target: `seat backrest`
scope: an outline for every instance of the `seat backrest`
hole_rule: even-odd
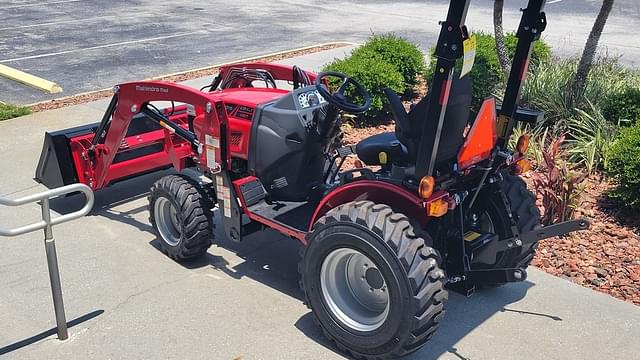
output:
[[[389,103],[393,118],[395,120],[396,128],[396,134],[399,139],[410,136],[412,130],[409,121],[408,115],[402,102],[400,97],[396,93],[395,91],[389,88],[384,88],[383,92],[386,96]]]
[[[453,80],[443,126],[441,136],[436,163],[439,164],[455,159],[459,150],[464,142],[464,131],[469,121],[469,116],[472,97],[472,82],[469,76],[460,79],[456,76]],[[408,123],[411,130],[409,137],[403,138],[398,137],[401,142],[408,148],[409,156],[412,161],[416,160],[421,136],[424,125],[427,129],[427,144],[434,144],[436,132],[437,131],[438,119],[428,119],[428,102],[429,96],[427,95],[408,113]]]

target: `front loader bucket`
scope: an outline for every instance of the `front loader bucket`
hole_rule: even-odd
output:
[[[116,182],[128,179],[173,166],[172,159],[168,152],[167,148],[172,147],[175,158],[184,162],[191,154],[191,148],[183,145],[184,141],[173,136],[168,142],[164,129],[157,123],[143,114],[138,114],[132,118],[123,140],[116,149],[107,149],[116,153],[105,175],[107,180],[99,189],[91,180],[96,178],[95,169],[100,160],[100,154],[94,154],[91,161],[87,161],[87,155],[93,144],[94,136],[100,127],[100,122],[53,132],[46,132],[42,150],[34,179],[51,189],[75,183],[84,183],[97,190]],[[172,113],[171,120],[177,122],[186,128],[188,124],[186,106],[179,106],[166,111]],[[107,133],[110,127],[108,123],[104,128]]]
[[[35,180],[41,183],[51,189],[71,184],[78,183],[78,175],[74,163],[70,146],[70,140],[75,137],[91,134],[95,132],[99,124],[94,122],[94,124],[86,125],[58,131],[46,133],[42,150],[35,174]]]

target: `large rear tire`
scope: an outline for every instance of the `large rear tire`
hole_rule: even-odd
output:
[[[540,212],[536,204],[536,199],[532,192],[528,190],[526,183],[518,176],[503,172],[502,176],[501,191],[506,197],[512,215],[519,233],[524,233],[532,231],[540,224]],[[470,213],[477,215],[481,222],[487,221],[489,225],[482,225],[484,232],[491,232],[498,235],[498,241],[507,241],[511,236],[511,220],[505,210],[501,198],[490,191],[482,192]],[[489,246],[486,254],[481,253],[472,260],[472,268],[517,268],[526,269],[534,258],[537,242],[523,247],[511,249],[495,254]],[[502,283],[495,283],[487,284],[479,283],[475,285],[502,285]]]
[[[338,348],[360,359],[390,359],[400,357],[418,350],[432,337],[444,315],[448,295],[445,289],[445,274],[439,266],[440,255],[430,246],[432,242],[428,235],[417,236],[408,218],[402,214],[394,213],[390,207],[366,201],[348,203],[331,210],[315,224],[300,262],[301,286],[306,298],[306,303],[312,310],[325,335],[337,344]]]
[[[202,188],[190,178],[182,175],[170,175],[162,178],[152,185],[148,199],[149,203],[150,220],[153,229],[158,238],[161,250],[176,261],[188,261],[203,255],[213,242],[213,230],[214,226],[212,216],[213,203]]]

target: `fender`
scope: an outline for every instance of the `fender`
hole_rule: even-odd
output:
[[[385,204],[415,221],[423,227],[426,226],[427,220],[426,211],[423,205],[423,200],[417,196],[403,188],[386,182],[373,180],[361,180],[341,186],[331,191],[318,205],[311,219],[308,231],[311,232],[316,221],[332,209],[349,202],[367,200],[381,204]]]

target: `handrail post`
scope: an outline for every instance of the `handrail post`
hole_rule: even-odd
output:
[[[49,274],[57,329],[58,339],[63,340],[68,339],[68,331],[65,312],[59,271],[55,241],[52,231],[50,208],[49,198],[45,198],[41,201],[42,219],[47,224],[44,229],[45,243],[45,247]]]
[[[68,339],[68,329],[66,321],[62,291],[54,235],[53,237],[52,227],[70,221],[81,218],[89,213],[93,207],[95,200],[92,189],[86,185],[82,184],[73,184],[40,193],[26,196],[18,199],[11,199],[0,197],[0,206],[7,206],[11,207],[20,206],[33,203],[40,202],[41,210],[42,220],[31,224],[11,229],[0,228],[0,236],[14,237],[40,230],[44,230],[45,248],[50,281],[57,327],[57,334],[59,339],[64,340]],[[84,194],[85,198],[85,204],[80,210],[53,218],[51,216],[50,199],[78,192]]]

